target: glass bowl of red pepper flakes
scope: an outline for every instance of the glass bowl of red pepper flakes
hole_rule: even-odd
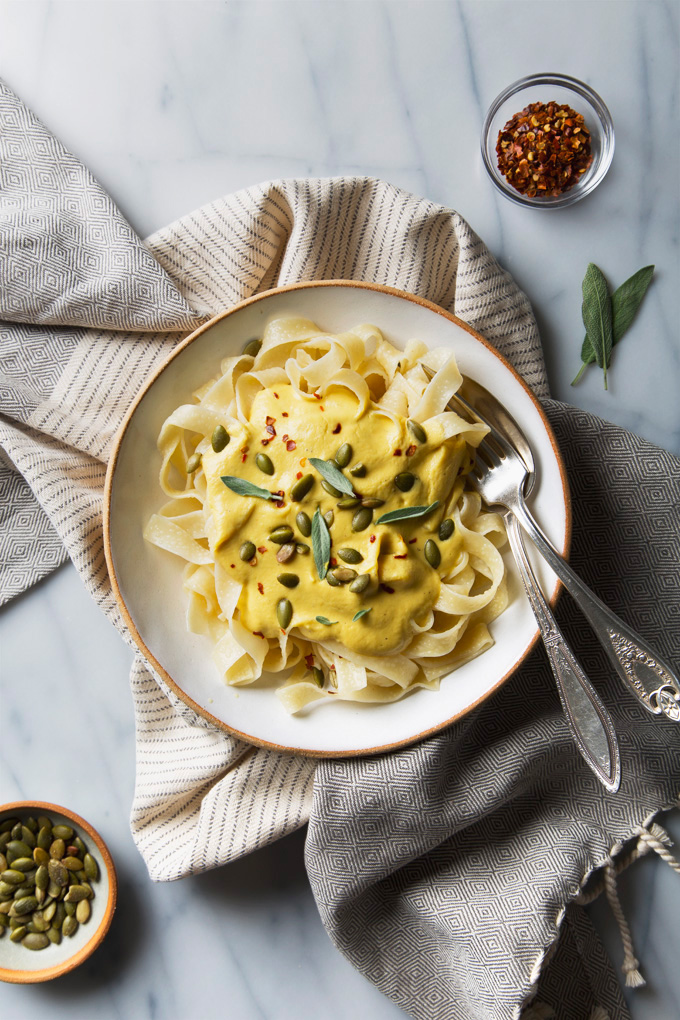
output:
[[[549,209],[562,208],[573,204],[592,192],[604,178],[612,162],[615,141],[611,115],[601,98],[586,84],[568,76],[556,74],[537,74],[523,78],[506,88],[492,103],[485,120],[482,135],[482,154],[485,166],[496,187],[509,199],[520,205]]]

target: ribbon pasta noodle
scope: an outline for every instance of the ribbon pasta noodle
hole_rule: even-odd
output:
[[[169,501],[146,524],[144,538],[183,560],[188,629],[212,639],[216,666],[227,685],[251,685],[264,674],[280,674],[276,693],[289,713],[316,701],[391,702],[420,687],[437,690],[443,677],[493,644],[488,626],[507,606],[504,564],[499,550],[506,538],[500,515],[482,508],[480,497],[465,486],[471,451],[487,433],[484,426],[469,423],[445,407],[462,380],[452,354],[411,339],[402,352],[389,343],[374,325],[362,325],[332,336],[304,318],[282,318],[267,325],[258,352],[225,358],[218,374],[166,419],[157,442],[161,456],[160,484]],[[332,463],[337,488],[319,462]],[[424,358],[436,374],[429,380],[419,362]],[[323,558],[323,534],[330,540],[330,552]]]

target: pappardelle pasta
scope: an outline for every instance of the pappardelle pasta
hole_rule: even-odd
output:
[[[392,702],[418,687],[438,690],[440,679],[493,644],[488,626],[507,606],[504,564],[499,549],[507,539],[500,516],[482,508],[479,496],[466,486],[471,451],[487,433],[484,426],[471,424],[445,407],[462,381],[452,353],[411,339],[403,352],[388,342],[374,325],[360,325],[345,333],[327,334],[306,318],[281,318],[268,324],[261,342],[249,341],[243,354],[223,360],[219,377],[209,381],[166,419],[157,442],[161,454],[160,485],[170,501],[146,523],[145,539],[185,560],[183,583],[188,597],[187,628],[213,639],[215,664],[227,685],[248,686],[265,674],[280,674],[275,693],[292,714],[314,701]],[[429,381],[420,361],[435,372]]]

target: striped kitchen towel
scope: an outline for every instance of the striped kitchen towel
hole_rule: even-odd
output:
[[[200,322],[254,293],[299,280],[333,278],[372,280],[423,295],[472,324],[510,360],[547,407],[577,491],[574,563],[616,609],[625,612],[670,661],[679,659],[678,590],[668,584],[668,570],[678,555],[678,462],[667,454],[581,412],[550,402],[537,326],[525,297],[460,215],[373,179],[287,180],[260,185],[211,203],[141,242],[88,171],[45,129],[8,88],[0,85],[0,439],[2,597],[7,601],[70,556],[93,598],[129,641],[111,593],[103,552],[101,515],[104,477],[113,437],[137,392],[167,354]],[[670,724],[652,720],[611,681],[604,659],[586,647],[588,668],[615,717],[626,768],[620,794],[610,798],[582,764],[565,727],[546,660],[538,650],[496,696],[443,733],[413,748],[372,759],[317,762],[250,746],[211,727],[172,694],[138,653],[131,677],[137,724],[137,777],[131,831],[154,880],[171,880],[228,862],[310,822],[306,864],[321,915],[334,942],[365,974],[415,1018],[469,1020],[517,1016],[539,991],[533,1014],[588,1017],[596,1006],[613,1020],[627,1015],[616,982],[577,899],[589,874],[613,868],[622,850],[650,845],[652,816],[676,802],[680,781],[679,737]],[[620,570],[623,539],[645,596],[626,608],[627,577]],[[662,502],[668,525],[651,527],[649,509]],[[565,600],[567,633],[579,629]],[[614,514],[626,528],[604,527]]]

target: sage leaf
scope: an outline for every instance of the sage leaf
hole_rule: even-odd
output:
[[[612,302],[606,280],[600,269],[595,264],[589,263],[582,285],[583,298],[582,316],[588,338],[592,347],[598,366],[603,369],[604,381],[604,388],[607,389],[607,370],[613,344],[613,323]]]
[[[322,515],[318,506],[312,518],[312,524],[311,533],[314,559],[318,575],[321,580],[325,579],[327,572],[330,558],[331,544],[331,539],[327,524]]]
[[[643,299],[652,278],[655,268],[654,264],[642,268],[625,281],[612,295],[613,346],[619,342],[632,323]],[[583,340],[581,352],[582,367],[572,383],[573,386],[579,381],[588,365],[594,363],[597,359],[588,335]]]
[[[316,616],[316,621],[324,625],[329,626],[333,625],[338,623],[338,621],[331,621],[323,616]]]
[[[393,523],[397,521],[421,517],[427,515],[439,505],[439,501],[437,500],[428,506],[413,506],[401,508],[387,513],[383,515],[376,521],[376,525]]]
[[[372,611],[372,607],[368,607],[360,610],[356,613],[352,619],[352,623],[358,620]]]
[[[323,478],[337,489],[346,494],[352,496],[354,495],[354,490],[350,482],[332,461],[326,461],[316,458],[309,458],[309,463],[321,474]]]
[[[281,497],[244,479],[234,476],[221,476],[221,481],[232,491],[239,495],[255,497],[268,500],[270,499],[279,500]]]

